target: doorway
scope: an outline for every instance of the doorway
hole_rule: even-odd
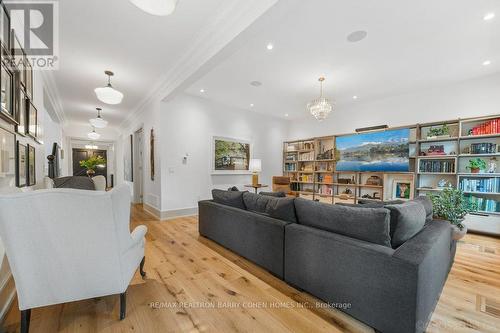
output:
[[[77,148],[73,148],[72,155],[72,159],[73,163],[72,167],[74,176],[86,176],[86,169],[80,166],[80,161],[85,160],[95,155],[100,156],[107,160],[107,150],[92,150]],[[107,162],[104,167],[100,167],[96,168],[95,172],[95,176],[101,175],[105,177],[107,183]]]
[[[143,154],[143,141],[144,143],[143,134],[143,130],[142,128],[134,133],[133,155],[134,183],[134,203],[143,204],[143,167],[144,163]]]

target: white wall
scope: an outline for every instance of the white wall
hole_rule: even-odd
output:
[[[291,121],[288,138],[296,139],[335,134],[352,133],[356,128],[387,124],[391,127],[409,125],[420,123],[471,117],[494,114],[500,114],[500,74],[466,81],[456,84],[403,95],[395,96],[378,100],[363,102],[362,97],[353,105],[344,107],[339,105],[326,121],[318,122],[310,116],[303,119]]]
[[[287,122],[277,118],[269,117],[246,110],[237,109],[196,97],[183,94],[168,102],[161,102],[161,123],[162,137],[158,147],[162,158],[162,172],[165,176],[162,186],[162,212],[168,212],[186,209],[191,210],[196,208],[199,200],[211,198],[211,188],[226,188],[235,185],[242,189],[243,185],[251,183],[251,175],[211,175],[211,160],[212,136],[218,136],[245,139],[252,142],[252,158],[261,158],[263,171],[260,176],[260,182],[271,185],[272,175],[282,175],[282,143],[287,134]],[[189,153],[187,163],[183,164],[183,157]]]

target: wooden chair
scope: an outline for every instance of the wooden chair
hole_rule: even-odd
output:
[[[291,181],[290,177],[284,176],[273,176],[272,181],[272,188],[273,192],[283,192],[287,194],[288,195],[294,195],[293,191],[291,189]]]

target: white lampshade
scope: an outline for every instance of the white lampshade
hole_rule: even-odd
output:
[[[261,172],[262,170],[262,163],[260,159],[251,159],[249,163],[249,171],[254,172]]]
[[[100,88],[96,88],[95,91],[97,98],[104,103],[113,105],[120,104],[122,101],[124,96],[122,93],[115,89],[109,84],[108,86]]]
[[[90,124],[95,128],[103,128],[107,127],[108,123],[107,121],[102,118],[100,113],[102,109],[100,108],[96,108],[96,109],[98,112],[97,117],[89,120]]]
[[[99,135],[96,131],[95,133],[95,129],[93,129],[93,131],[89,133],[88,134],[88,138],[92,140],[98,140],[100,137],[100,133]]]
[[[174,11],[179,0],[128,0],[140,9],[149,14],[157,16],[166,16],[172,14]]]

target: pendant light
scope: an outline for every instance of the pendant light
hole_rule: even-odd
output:
[[[171,14],[175,11],[178,0],[128,0],[133,4],[140,9],[149,14],[157,16],[167,16]]]
[[[92,126],[92,132],[88,133],[88,138],[92,140],[98,140],[100,138],[100,134],[99,134],[95,131],[95,127]]]
[[[101,117],[101,113],[102,109],[100,108],[96,108],[97,112],[97,117],[89,120],[90,124],[95,128],[103,128],[107,127],[108,123],[108,122]]]
[[[319,121],[326,119],[333,109],[333,107],[329,100],[323,96],[323,83],[325,80],[324,76],[319,78],[320,86],[320,97],[310,102],[307,106],[307,110]]]
[[[122,93],[112,87],[111,82],[111,76],[114,76],[114,73],[111,71],[105,71],[105,73],[108,77],[108,83],[106,87],[98,88],[95,89],[95,92],[98,99],[104,103],[114,105],[119,104],[121,103],[124,96]]]

